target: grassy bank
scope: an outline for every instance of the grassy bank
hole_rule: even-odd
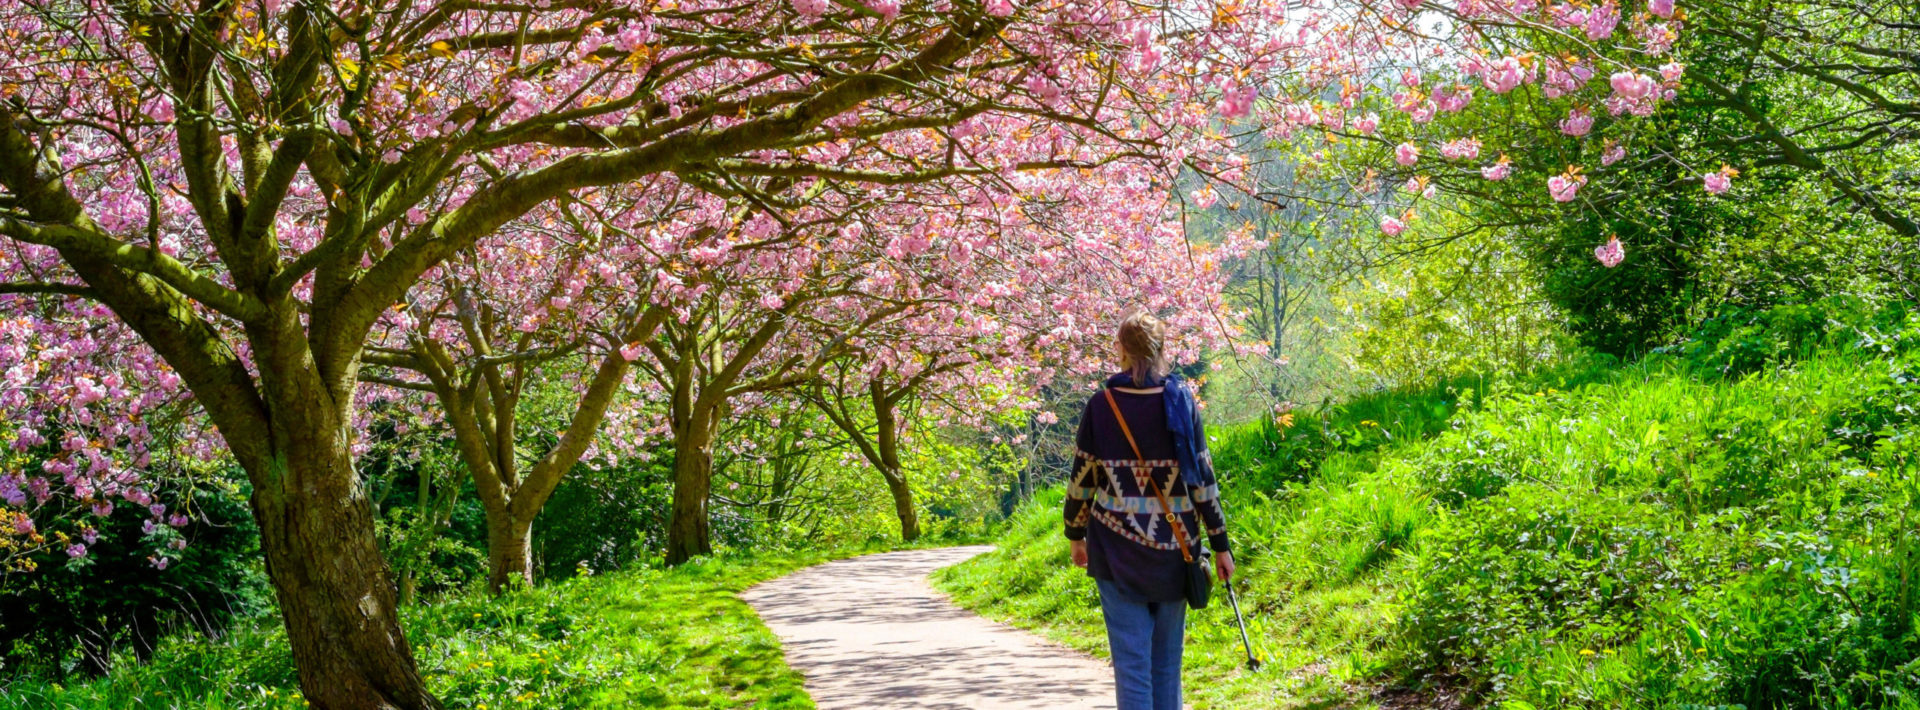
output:
[[[758,582],[812,564],[859,551],[708,559],[669,570],[644,569],[569,580],[495,599],[473,594],[406,609],[405,625],[429,687],[452,708],[723,707],[812,708],[799,675],[785,664],[777,639],[734,594]],[[67,687],[20,680],[0,690],[0,708],[144,708],[304,708],[283,635],[274,624],[239,628],[222,641],[183,637],[169,640],[146,665],[125,659],[109,677]]]
[[[1892,335],[1772,338],[1765,332],[1736,333],[1620,368],[1599,362],[1497,382],[1457,382],[1368,397],[1350,406],[1217,432],[1215,443],[1255,635],[1271,664],[1257,675],[1242,670],[1230,613],[1223,606],[1198,613],[1191,624],[1189,696],[1203,708],[1363,706],[1406,696],[1512,708],[1920,707],[1919,501],[1920,362],[1912,320]],[[1090,582],[1067,564],[1054,493],[1023,510],[995,553],[941,574],[937,582],[965,605],[1099,653],[1104,643]]]

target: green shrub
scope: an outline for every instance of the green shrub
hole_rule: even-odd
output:
[[[1592,647],[1613,646],[1631,638],[1637,612],[1654,597],[1683,589],[1689,582],[1675,558],[1681,543],[1663,529],[1664,510],[1623,496],[1582,495],[1534,486],[1515,486],[1499,497],[1477,502],[1439,520],[1424,536],[1406,595],[1407,608],[1402,627],[1426,667],[1484,678],[1497,685],[1526,668],[1530,657],[1564,639]]]
[[[82,561],[70,564],[48,555],[37,569],[0,576],[0,682],[9,678],[64,682],[90,677],[113,669],[121,661],[136,662],[157,652],[156,646],[172,633],[198,638],[223,636],[232,620],[271,608],[270,593],[258,557],[258,534],[241,489],[210,486],[192,496],[190,523],[178,529],[163,525],[146,528],[146,517],[123,514],[94,519],[99,538]],[[168,567],[158,570],[155,559],[164,559]],[[176,551],[170,543],[187,543]]]
[[[1659,350],[1677,355],[1701,372],[1736,375],[1754,372],[1767,365],[1806,358],[1823,345],[1841,345],[1855,340],[1876,319],[1877,311],[1869,301],[1853,296],[1835,295],[1809,303],[1780,305],[1765,309],[1729,308],[1700,322],[1685,342]]]

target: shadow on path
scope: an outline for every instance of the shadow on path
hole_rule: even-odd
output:
[[[781,639],[788,663],[806,677],[806,688],[821,710],[919,708],[950,710],[1028,709],[1090,710],[1114,708],[1110,665],[958,608],[928,585],[928,574],[990,550],[986,545],[883,553],[822,564],[756,586],[740,595]]]

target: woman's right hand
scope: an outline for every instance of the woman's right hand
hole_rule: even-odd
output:
[[[1088,567],[1088,557],[1086,540],[1074,540],[1070,542],[1072,563],[1077,567],[1084,568]]]

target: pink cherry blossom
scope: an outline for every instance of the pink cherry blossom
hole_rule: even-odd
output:
[[[1550,177],[1547,182],[1550,195],[1555,202],[1569,202],[1576,198],[1578,190],[1585,185],[1587,179],[1580,175],[1577,168],[1570,168],[1567,172]]]
[[[1591,10],[1585,19],[1584,26],[1585,33],[1588,40],[1601,40],[1612,36],[1620,18],[1619,6],[1612,0],[1607,0],[1599,6]]]
[[[1443,88],[1434,92],[1432,99],[1438,109],[1445,112],[1455,113],[1463,110],[1472,102],[1473,92],[1470,87],[1463,85],[1455,85],[1455,86]]]
[[[1381,231],[1389,236],[1400,236],[1405,230],[1407,225],[1399,219],[1394,217],[1388,217],[1381,220],[1379,227]]]
[[[654,34],[651,26],[647,23],[633,22],[625,25],[615,34],[612,44],[617,49],[623,52],[633,52],[643,48],[654,39]]]
[[[169,97],[163,95],[155,98],[149,102],[145,110],[147,114],[152,120],[165,123],[172,122],[175,117],[174,107]]]
[[[1519,58],[1515,56],[1507,56],[1493,63],[1486,71],[1483,80],[1485,87],[1497,94],[1505,94],[1518,86],[1526,79],[1527,73]]]
[[[1502,181],[1511,175],[1512,169],[1511,159],[1504,155],[1494,163],[1481,168],[1481,174],[1484,179],[1497,182]]]
[[[1706,191],[1711,194],[1718,195],[1723,194],[1731,188],[1733,177],[1737,176],[1738,171],[1724,165],[1720,170],[1703,175],[1703,184]]]
[[[1010,0],[987,0],[984,4],[984,8],[989,15],[997,17],[1007,17],[1012,15],[1015,10],[1014,3]]]
[[[1380,123],[1380,117],[1375,113],[1370,112],[1357,119],[1354,124],[1356,131],[1363,135],[1371,136],[1378,130]]]
[[[1613,74],[1610,79],[1610,85],[1618,96],[1630,100],[1639,100],[1653,94],[1658,89],[1658,85],[1651,77],[1632,71],[1621,71]]]
[[[1582,109],[1575,108],[1570,110],[1568,116],[1560,122],[1559,127],[1563,134],[1576,137],[1585,136],[1591,131],[1594,123],[1592,116]]]
[[[1252,110],[1254,100],[1257,96],[1256,87],[1250,86],[1243,86],[1224,90],[1222,94],[1218,110],[1222,118],[1236,118],[1245,116]]]
[[[1663,18],[1669,18],[1673,17],[1675,10],[1675,4],[1674,0],[1649,0],[1648,5],[1648,11],[1654,15]]]
[[[1625,256],[1624,247],[1617,236],[1611,236],[1608,241],[1595,249],[1594,253],[1597,260],[1607,268],[1613,268],[1623,261]]]
[[[1601,162],[1603,166],[1609,166],[1617,162],[1626,156],[1626,150],[1624,145],[1617,141],[1609,141],[1606,145],[1601,157]]]
[[[1413,166],[1418,162],[1421,151],[1419,147],[1411,142],[1403,142],[1396,147],[1395,152],[1395,159],[1397,163],[1403,166]]]
[[[1441,155],[1448,160],[1470,160],[1479,158],[1481,150],[1481,142],[1473,138],[1463,138],[1445,142],[1441,147]]]

